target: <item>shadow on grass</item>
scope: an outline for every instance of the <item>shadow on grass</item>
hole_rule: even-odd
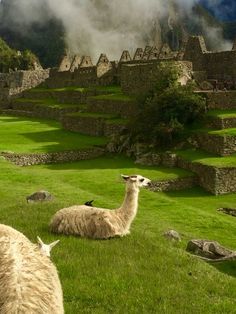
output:
[[[21,133],[20,135],[24,136],[24,137],[29,139],[34,142],[39,143],[54,142],[53,144],[44,146],[45,152],[53,152],[65,150],[77,150],[90,147],[95,146],[105,145],[107,141],[104,137],[95,137],[72,132],[59,129],[44,131]]]
[[[193,187],[195,188],[186,189],[178,191],[173,191],[164,193],[170,197],[181,198],[194,198],[211,197],[209,196],[215,197],[214,195],[208,192],[202,188],[200,187]]]
[[[227,261],[225,262],[224,262],[212,265],[214,267],[219,271],[228,275],[232,277],[236,277],[236,261]]]

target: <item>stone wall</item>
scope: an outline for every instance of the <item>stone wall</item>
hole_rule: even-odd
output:
[[[119,124],[107,122],[106,119],[98,117],[81,116],[65,115],[62,120],[62,125],[65,130],[76,132],[93,136],[104,136],[108,137],[118,133],[124,128],[123,124],[119,125]]]
[[[206,96],[207,100],[207,105],[208,109],[235,109],[236,107],[236,91],[231,91],[223,92],[225,91],[220,91],[218,92],[208,92],[204,94]]]
[[[113,114],[117,116],[119,116],[123,118],[127,118],[132,117],[135,113],[136,115],[136,106],[135,102],[131,101],[120,100],[106,99],[100,99],[91,97],[90,99],[89,97],[87,104],[88,104],[87,111],[92,113],[96,113]]]
[[[41,164],[60,163],[78,161],[82,160],[86,160],[96,158],[103,155],[104,153],[104,149],[100,148],[90,148],[86,149],[77,151],[68,151],[51,153],[31,154],[19,154],[3,153],[3,151],[0,155],[4,157],[5,159],[10,161],[14,163],[19,166],[27,166]]]
[[[236,128],[236,117],[221,118],[215,117],[209,117],[207,123],[207,127],[209,128],[218,129],[235,128]]]
[[[207,51],[204,39],[200,36],[193,36],[189,38],[183,58],[184,60],[191,61],[193,65],[193,71],[206,71],[208,79],[227,80],[232,80],[236,83],[236,50],[229,51],[217,52],[213,52]]]
[[[156,192],[161,192],[176,191],[194,187],[197,183],[197,178],[194,176],[190,176],[192,177],[186,177],[162,181],[157,181],[153,180],[151,184],[150,190]]]
[[[158,70],[159,63],[162,61],[158,60],[152,60],[152,62],[140,63],[130,63],[132,62],[122,64],[120,71],[120,79],[121,87],[123,92],[129,94],[135,94],[144,93],[151,89],[155,84],[156,81],[161,78],[161,74]],[[192,67],[191,62],[177,61],[171,61],[176,67],[180,69],[179,83],[183,85],[186,84],[189,79],[191,79]]]
[[[222,156],[227,156],[232,154],[236,152],[236,136],[216,135],[205,133],[199,133],[194,136],[194,137],[197,141],[200,148],[208,152],[216,154]]]
[[[177,166],[184,169],[192,171],[198,175],[198,184],[205,189],[211,193],[215,195],[225,194],[230,193],[236,192],[236,168],[229,167],[221,168],[213,167],[215,166],[204,165],[197,162],[191,162],[181,157],[177,157]]]
[[[104,126],[105,122],[104,119],[99,118],[95,118],[87,116],[88,117],[84,116],[83,117],[79,116],[68,115],[63,117],[62,121],[62,125],[64,129],[75,132],[80,132],[80,133],[89,135],[94,136],[103,136],[104,132]]]
[[[45,70],[23,71],[18,71],[10,73],[0,73],[0,100],[4,100],[7,97],[19,94],[25,90],[29,89],[38,85],[45,81],[49,76],[49,70],[47,69]]]

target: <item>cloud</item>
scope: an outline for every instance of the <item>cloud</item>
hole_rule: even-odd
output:
[[[89,54],[96,59],[101,52],[107,53],[108,57],[117,59],[125,48],[132,51],[137,47],[161,41],[161,35],[159,21],[163,19],[168,20],[172,0],[72,0],[3,0],[11,3],[10,19],[13,26],[24,30],[34,22],[39,22],[43,23],[52,17],[55,17],[61,21],[65,29],[65,40],[71,53]],[[175,0],[175,3],[182,9],[178,12],[184,12],[190,15],[193,7],[200,0]]]

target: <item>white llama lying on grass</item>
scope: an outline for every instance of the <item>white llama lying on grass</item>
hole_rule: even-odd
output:
[[[64,314],[63,303],[63,296],[60,282],[56,268],[47,256],[50,252],[51,248],[56,242],[50,245],[40,244],[40,247],[30,242],[23,234],[8,226],[0,224],[0,276],[1,280],[0,287],[0,314],[28,313],[49,314]]]
[[[59,210],[53,217],[50,224],[51,231],[55,233],[60,233],[68,235],[75,235],[97,239],[106,239],[117,236],[121,237],[129,234],[130,226],[136,215],[138,207],[138,203],[139,187],[145,187],[151,184],[150,180],[139,175],[127,176],[121,175],[126,182],[126,192],[123,204],[119,208],[112,210],[101,208],[92,207],[84,205],[77,205]]]

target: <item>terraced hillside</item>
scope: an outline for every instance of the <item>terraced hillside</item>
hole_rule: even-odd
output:
[[[196,176],[200,178],[209,172],[208,185],[213,193],[218,193],[220,183],[213,178],[223,167],[229,175],[236,166],[236,155],[218,156],[195,148],[191,150],[174,152],[176,167],[136,165],[132,159],[118,155],[90,156],[90,160],[79,160],[69,163],[62,159],[51,159],[54,154],[84,151],[98,149],[102,155],[108,138],[101,136],[95,136],[64,130],[61,123],[65,115],[51,119],[34,118],[34,103],[42,103],[43,111],[47,116],[47,106],[64,105],[58,93],[62,92],[65,106],[75,106],[79,111],[66,113],[66,115],[111,120],[121,124],[128,118],[114,117],[114,113],[87,112],[88,104],[75,99],[82,97],[81,91],[68,90],[52,91],[38,90],[28,92],[13,104],[24,105],[24,108],[4,106],[0,120],[0,171],[1,175],[0,186],[1,205],[0,210],[1,222],[12,226],[25,234],[34,243],[38,234],[46,243],[56,240],[55,236],[49,232],[48,224],[53,214],[59,209],[75,204],[80,204],[93,199],[96,207],[117,208],[123,200],[124,187],[120,179],[120,174],[140,174],[152,179],[155,191],[167,191],[175,188],[181,180],[185,180],[181,191],[159,192],[144,190],[140,192],[139,210],[128,237],[106,241],[96,241],[82,238],[59,236],[60,243],[52,253],[52,259],[58,269],[63,289],[65,310],[65,314],[84,313],[98,314],[105,313],[171,313],[175,314],[192,313],[235,313],[236,282],[235,261],[211,265],[186,252],[186,247],[189,240],[198,238],[215,240],[236,251],[235,238],[236,219],[217,210],[222,207],[235,208],[235,194],[220,195],[216,197],[198,187],[188,188],[194,183]],[[40,189],[50,190],[54,197],[51,202],[26,204],[26,196]],[[4,159],[8,158],[13,161],[26,160],[26,165],[30,165],[32,160],[26,158],[41,154],[48,156],[47,160],[38,159],[39,166],[18,167]],[[175,229],[181,234],[182,242],[167,241],[162,234],[169,229]],[[74,98],[73,105],[66,95],[73,92]],[[183,169],[187,163],[195,173]],[[219,118],[217,113],[209,111],[209,115]],[[225,111],[223,115],[232,115],[232,108],[230,112]],[[32,104],[27,104],[28,99],[33,99]],[[197,171],[200,164],[202,173]],[[203,186],[204,180],[198,182]],[[97,91],[93,91],[95,99]],[[206,129],[211,132],[208,124]],[[235,185],[231,180],[231,187]],[[218,176],[219,181],[223,179]]]
[[[122,93],[119,86],[109,86],[105,87],[87,88],[74,87],[55,89],[36,88],[25,92],[21,98],[12,100],[10,104],[2,106],[2,112],[6,114],[11,114],[19,116],[37,117],[54,119],[61,123],[62,128],[68,131],[90,136],[109,138],[111,135],[118,134],[125,128],[129,118],[135,114],[136,108],[135,99]],[[198,184],[213,194],[222,194],[232,192],[236,192],[236,100],[236,92],[232,91],[214,93],[210,92],[205,93],[207,100],[207,106],[208,110],[205,121],[205,125],[200,129],[196,130],[193,138],[193,142],[197,142],[197,148],[193,146],[193,150],[173,152],[175,155],[174,166],[179,167],[192,172],[198,177],[188,183],[184,182],[182,186],[184,187]],[[168,189],[182,188],[175,182],[169,185]],[[163,161],[164,166],[167,163]],[[53,159],[49,158],[49,162]]]

